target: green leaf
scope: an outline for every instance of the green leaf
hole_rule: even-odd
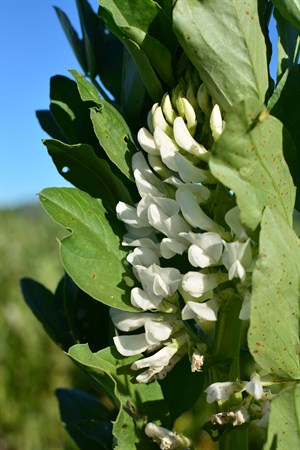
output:
[[[299,447],[300,437],[300,385],[298,384],[292,387],[287,388],[281,392],[272,400],[271,407],[271,411],[269,421],[267,442],[264,446],[264,450],[272,450],[275,442],[276,450],[296,449]]]
[[[120,242],[118,236],[122,236],[124,231],[120,222],[113,216],[109,216],[99,199],[94,199],[84,192],[71,188],[50,188],[44,190],[39,194],[42,205],[51,218],[72,233],[60,241],[60,253],[63,265],[66,271],[80,288],[96,299],[107,305],[126,310],[134,310],[130,303],[130,288],[128,284],[132,285],[131,272],[125,258],[127,253],[120,249]]]
[[[85,74],[88,70],[84,47],[83,40],[79,38],[77,32],[76,32],[67,16],[60,8],[54,6],[57,15],[63,29],[68,40],[77,59]]]
[[[131,136],[131,133],[125,121],[118,111],[110,104],[108,102],[102,101],[100,107],[91,109],[91,118],[94,128],[95,133],[101,145],[110,159],[123,173],[127,177],[131,180],[133,180],[131,168],[131,157],[137,150]]]
[[[101,145],[105,151],[108,157],[121,171],[128,178],[132,180],[131,169],[131,156],[137,150],[133,141],[130,130],[121,114],[117,110],[114,106],[99,97],[98,93],[95,87],[90,83],[79,73],[74,70],[71,71],[77,83],[80,95],[83,101],[92,101],[99,106],[91,109],[90,116],[94,127],[94,131]]]
[[[124,201],[125,203],[132,204],[132,200],[129,192],[120,179],[111,169],[107,161],[97,157],[92,147],[86,144],[69,145],[59,141],[53,140],[47,140],[43,141],[46,146],[48,151],[54,162],[59,173],[67,180],[80,189],[94,197],[102,199],[104,206],[115,213],[115,208],[118,201]]]
[[[275,92],[271,98],[268,105],[272,115],[280,119],[287,129],[293,141],[293,143],[285,145],[284,154],[290,169],[295,184],[299,189],[300,185],[300,173],[299,169],[300,165],[300,116],[299,112],[300,96],[300,92],[299,88],[300,84],[300,65],[293,65],[283,75],[277,87]],[[299,211],[300,209],[300,189],[297,190],[297,201],[296,206]]]
[[[113,332],[113,326],[110,319],[108,306],[96,300],[91,297],[77,286],[70,277],[66,274],[63,280],[59,287],[59,293],[64,305],[64,310],[74,337],[74,343],[88,343],[92,351],[97,351],[108,346]]]
[[[87,81],[85,77],[77,71],[73,69],[69,70],[69,71],[76,81],[78,90],[80,96],[83,101],[90,101],[100,105],[102,100],[101,99],[97,90],[95,86],[88,81]]]
[[[136,0],[134,3],[129,0],[101,0],[101,8],[105,9],[111,16],[114,24],[118,31],[121,37],[125,37],[138,45],[140,49],[144,52],[153,68],[167,85],[172,87],[175,83],[172,66],[172,54],[167,46],[174,47],[174,37],[170,39],[173,33],[171,20],[167,16],[158,4],[152,0]]]
[[[142,449],[155,449],[156,447],[145,434],[143,429],[147,422],[155,421],[165,426],[169,426],[169,418],[160,387],[157,381],[147,384],[137,384],[133,378],[133,372],[130,371],[130,365],[140,356],[129,357],[125,358],[120,356],[114,347],[104,349],[97,353],[92,353],[87,345],[75,345],[69,351],[69,356],[90,374],[95,383],[107,390],[110,395],[115,399],[119,412],[113,427],[113,433],[117,442],[116,449],[122,449],[135,450],[137,442]]]
[[[75,343],[64,307],[64,301],[60,294],[60,290],[62,282],[58,285],[57,291],[54,294],[38,282],[28,278],[21,279],[21,285],[22,293],[27,304],[31,309],[34,314],[44,327],[49,336],[66,351]]]
[[[112,426],[109,420],[109,416],[108,412],[104,406],[92,396],[80,391],[72,389],[57,389],[55,393],[58,399],[59,403],[61,418],[67,430],[76,443],[81,449],[98,450],[110,450],[112,447]]]
[[[214,176],[226,186],[235,192],[237,203],[241,211],[241,221],[252,230],[257,227],[261,219],[263,209],[267,206],[281,214],[288,224],[292,224],[292,215],[294,207],[295,189],[286,163],[283,156],[283,126],[280,121],[269,115],[265,107],[257,99],[249,99],[234,106],[226,116],[226,128],[221,136],[214,146],[210,161],[210,168]]]
[[[51,137],[60,140],[66,140],[66,138],[63,134],[56,122],[50,110],[37,110],[36,112],[36,116],[42,129]]]
[[[137,130],[139,125],[141,121],[141,116],[144,105],[146,93],[145,88],[138,72],[137,67],[134,61],[129,52],[125,50],[124,52],[123,65],[122,94],[122,107],[121,111],[123,115],[126,119],[127,123]]]
[[[299,30],[300,30],[300,5],[299,0],[271,0],[275,7],[280,11],[281,15],[295,27]]]
[[[81,99],[77,89],[76,83],[68,78],[63,76],[55,76],[51,78],[50,87],[50,96],[51,100],[50,109],[53,116],[61,131],[69,144],[76,144],[82,142],[89,144],[97,151],[99,148],[99,143],[95,136],[90,118],[89,108],[90,104],[84,103]]]
[[[300,310],[299,298],[300,292],[300,241],[291,227],[288,226],[281,216],[266,208],[262,219],[259,246],[259,257],[253,275],[253,282],[251,302],[251,316],[248,340],[250,350],[256,361],[266,372],[274,375],[279,378],[290,379],[300,379],[300,326],[299,322]]]
[[[135,41],[129,38],[125,35],[121,31],[116,24],[111,14],[105,9],[100,7],[99,12],[106,23],[107,28],[116,36],[119,38],[122,43],[127,49],[135,61],[141,78],[146,89],[153,101],[158,101],[162,99],[163,93],[163,89],[159,78],[151,64],[147,55]]]
[[[274,16],[276,20],[277,25],[277,29],[279,37],[278,46],[278,62],[279,66],[277,72],[278,79],[280,78],[287,68],[298,62],[299,55],[296,54],[299,52],[300,44],[300,35],[298,31],[286,20],[285,20],[276,8],[274,11]]]
[[[224,110],[228,110],[230,106],[248,97],[256,97],[263,102],[268,88],[268,69],[265,39],[261,29],[257,2],[243,2],[239,0],[212,0],[208,1],[188,0],[177,0],[173,11],[174,29],[185,52],[199,72],[200,76],[214,99]]]
[[[102,38],[102,25],[98,16],[92,9],[87,0],[75,0],[79,16],[83,39],[83,43],[85,52],[85,56],[87,64],[87,72],[92,79],[96,78],[98,73],[97,52],[98,41]]]

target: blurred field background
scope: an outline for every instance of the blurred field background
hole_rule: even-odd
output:
[[[40,282],[53,292],[63,273],[59,258],[57,238],[63,236],[63,230],[53,223],[38,204],[16,209],[0,210],[0,252],[1,256],[0,291],[0,328],[1,332],[0,347],[0,450],[73,450],[77,448],[68,436],[60,421],[58,405],[54,392],[57,387],[82,387],[83,381],[79,372],[62,352],[50,339],[23,300],[19,285],[20,277],[30,277]]]

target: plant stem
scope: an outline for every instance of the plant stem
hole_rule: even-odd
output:
[[[210,369],[210,382],[235,381],[240,377],[240,366],[239,361],[242,325],[242,321],[239,319],[239,315],[241,304],[241,300],[231,289],[227,291],[227,298],[225,298],[223,304],[220,309],[215,334],[215,338],[212,350],[212,355],[215,360],[221,362]],[[219,450],[248,450],[248,428],[237,428],[229,432],[225,431],[221,436],[219,442]]]

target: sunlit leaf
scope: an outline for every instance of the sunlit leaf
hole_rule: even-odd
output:
[[[225,185],[235,192],[237,203],[241,211],[241,219],[250,229],[254,230],[260,222],[263,210],[266,206],[277,211],[283,216],[287,223],[291,224],[295,197],[295,189],[286,163],[283,156],[283,126],[280,121],[269,115],[265,107],[257,99],[249,99],[233,107],[226,117],[226,129],[214,146],[210,162],[210,167],[213,175]]]
[[[262,219],[259,246],[259,257],[253,275],[253,283],[251,303],[251,317],[248,338],[250,350],[256,361],[266,372],[274,375],[279,378],[300,379],[300,326],[299,322],[300,310],[300,241],[292,229],[286,223],[281,216],[266,208]]]
[[[69,351],[69,356],[89,373],[95,382],[104,388],[114,398],[119,411],[118,415],[114,424],[113,431],[116,441],[114,448],[121,449],[127,448],[134,449],[137,443],[145,450],[155,449],[156,447],[145,434],[143,429],[147,422],[155,421],[166,426],[169,424],[169,418],[160,387],[157,381],[147,384],[139,384],[135,382],[130,366],[139,356],[125,358],[120,356],[115,348],[107,348],[97,353],[92,353],[87,345],[75,345]]]
[[[211,95],[224,110],[228,110],[230,106],[250,96],[259,98],[263,103],[268,87],[268,73],[265,38],[261,29],[257,2],[243,2],[239,0],[212,0],[208,1],[188,0],[177,0],[173,14],[175,30],[181,45],[187,55],[198,70],[201,78],[206,85]]]
[[[264,446],[264,450],[272,450],[276,447],[276,450],[290,450],[299,448],[300,436],[300,385],[298,384],[291,387],[287,388],[278,394],[278,396],[272,401],[269,421],[267,442]]]
[[[131,171],[131,154],[137,150],[133,142],[130,130],[124,119],[114,106],[100,98],[95,87],[90,83],[78,72],[72,70],[71,72],[76,80],[81,97],[83,101],[92,101],[96,103],[97,107],[91,109],[90,113],[95,132],[100,144],[105,151],[109,159],[130,179],[132,178]]]
[[[124,260],[127,253],[120,249],[120,242],[118,236],[122,236],[124,232],[120,222],[108,214],[99,199],[94,199],[84,192],[71,188],[51,188],[43,190],[39,195],[42,205],[52,219],[73,233],[61,240],[60,247],[60,253],[63,265],[66,271],[80,288],[96,299],[103,303],[120,309],[133,310],[129,298],[129,288],[128,283],[132,285],[131,274],[128,268],[128,263]]]
[[[281,15],[295,27],[300,31],[300,5],[299,0],[271,0],[275,7],[280,11]]]
[[[100,4],[102,8],[109,12],[118,31],[122,37],[124,37],[137,44],[147,57],[151,65],[165,83],[169,86],[173,86],[175,82],[172,67],[172,54],[169,49],[174,49],[174,37],[171,22],[167,16],[156,2],[152,0],[136,0],[134,3],[127,0],[101,0]]]

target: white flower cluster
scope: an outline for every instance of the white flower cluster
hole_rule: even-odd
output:
[[[239,219],[239,209],[234,207],[225,214],[226,229],[214,221],[207,212],[211,204],[216,181],[208,169],[209,150],[197,141],[205,133],[212,144],[221,134],[224,127],[220,107],[212,104],[203,84],[196,93],[190,85],[185,95],[178,95],[178,90],[170,97],[167,93],[160,104],[153,105],[148,117],[148,129],[142,128],[138,134],[138,141],[147,156],[148,161],[141,150],[132,156],[132,168],[137,188],[141,199],[134,207],[119,201],[116,209],[118,218],[125,223],[127,231],[122,245],[134,248],[127,258],[133,268],[133,272],[140,285],[131,289],[131,302],[138,312],[132,313],[113,309],[110,316],[119,331],[130,332],[144,328],[141,334],[127,334],[116,336],[114,342],[118,351],[124,356],[135,355],[146,352],[147,356],[131,365],[133,370],[147,369],[137,376],[137,381],[146,383],[156,378],[162,378],[188,350],[192,346],[195,351],[192,360],[192,370],[201,370],[204,355],[199,355],[199,349],[185,329],[183,321],[193,319],[197,321],[216,321],[220,302],[214,291],[220,284],[237,277],[242,283],[246,281],[246,272],[251,270],[252,254],[250,241]],[[241,318],[247,318],[247,305]],[[185,303],[182,309],[178,293]],[[187,268],[186,273],[181,273],[182,268]],[[178,258],[182,259],[178,267]]]
[[[210,403],[217,401],[221,407],[233,395],[245,391],[248,395],[239,405],[226,411],[215,414],[211,417],[211,422],[215,425],[219,425],[232,424],[234,427],[255,419],[258,426],[266,426],[267,424],[270,411],[270,401],[273,395],[268,391],[264,391],[259,375],[255,372],[249,381],[221,382],[214,383],[208,387],[205,391],[207,394],[207,402]]]

